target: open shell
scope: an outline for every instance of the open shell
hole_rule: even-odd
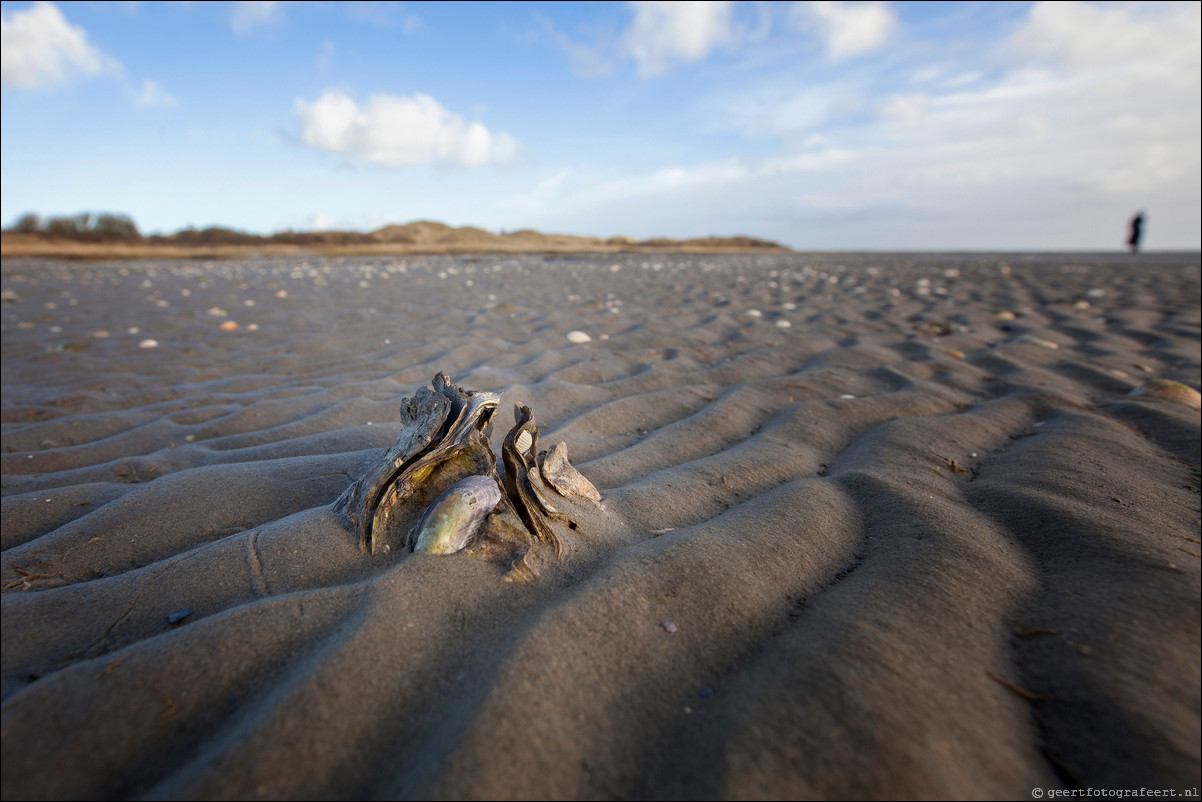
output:
[[[488,444],[491,421],[499,401],[499,394],[463,390],[440,372],[432,382],[433,390],[422,386],[413,397],[401,401],[400,414],[404,428],[382,462],[372,468],[335,503],[335,507],[360,534],[360,545],[363,550],[378,554],[385,545],[402,545],[429,505],[453,485],[470,475],[495,475],[495,458]]]
[[[361,550],[375,554],[403,546],[444,555],[462,550],[511,561],[510,578],[522,580],[536,576],[530,549],[544,544],[560,556],[565,545],[553,522],[565,522],[572,531],[578,527],[570,512],[577,499],[600,504],[597,489],[567,462],[566,447],[561,443],[537,457],[538,429],[529,406],[516,405],[514,427],[506,436],[502,449],[504,480],[498,478],[496,461],[488,442],[499,394],[461,389],[440,372],[431,383],[400,403],[402,431],[381,462],[374,465],[335,502],[334,509],[359,536]]]

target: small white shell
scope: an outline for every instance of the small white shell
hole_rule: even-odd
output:
[[[525,455],[529,450],[532,444],[533,439],[529,431],[523,430],[518,436],[515,441],[515,446],[519,454]]]
[[[566,338],[572,343],[580,344],[590,342],[592,338],[590,335],[583,331],[575,330],[567,333]]]

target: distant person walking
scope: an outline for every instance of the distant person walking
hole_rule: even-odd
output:
[[[1142,236],[1142,230],[1144,219],[1144,213],[1140,210],[1131,220],[1129,225],[1130,227],[1128,241],[1131,253],[1138,253],[1140,244]]]

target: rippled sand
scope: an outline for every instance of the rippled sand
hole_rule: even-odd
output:
[[[1200,386],[1199,256],[781,255],[746,256],[436,257],[84,264],[11,260],[3,264],[3,791],[5,798],[194,797],[1029,797],[1032,787],[1197,788],[1200,771],[1199,413],[1186,403],[1130,393],[1151,377]],[[398,403],[441,370],[465,387],[504,392],[501,407],[533,406],[545,444],[565,441],[575,464],[602,491],[609,516],[569,534],[568,551],[533,584],[503,582],[503,567],[468,555],[364,555],[329,506],[398,436]]]

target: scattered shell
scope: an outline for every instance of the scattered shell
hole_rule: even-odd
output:
[[[280,289],[282,290],[277,291],[275,295],[278,298],[286,298],[288,294],[286,290]]]
[[[224,331],[235,331],[239,329],[239,324],[232,320],[228,320],[221,323],[219,328]]]
[[[1008,321],[1016,319],[1016,314],[1008,309],[997,309],[994,313],[994,319],[1001,321]]]
[[[159,344],[157,340],[153,339],[143,339],[139,344],[139,348],[146,349],[150,349],[157,348]]]
[[[791,327],[790,321],[785,319],[778,319],[775,323],[776,326],[782,328],[787,328]]]
[[[1062,347],[1054,342],[1031,335],[1022,335],[1011,341],[1015,343],[1028,343],[1052,350],[1058,350]]]
[[[1082,299],[1078,299],[1073,304],[1073,308],[1083,310],[1091,309],[1091,305],[1089,301]]]
[[[569,342],[578,344],[587,343],[592,339],[590,335],[583,331],[578,330],[574,330],[567,333],[566,337]]]
[[[748,316],[754,318],[758,318],[762,316],[762,312],[757,309],[749,309],[744,313]]]
[[[428,509],[415,530],[414,551],[423,551],[435,554],[451,554],[462,550],[479,530],[487,517],[501,501],[501,491],[496,481],[489,477],[480,475],[472,475],[462,480],[443,493]]]
[[[949,350],[948,355],[953,358],[962,360],[966,358],[964,353],[958,350]]]
[[[665,631],[669,633],[674,633],[678,631],[677,627],[674,623],[669,621],[664,621],[662,625]]]
[[[228,312],[220,307],[213,307],[207,310],[207,314],[217,317],[224,317],[228,316]]]
[[[953,333],[952,325],[948,321],[937,319],[928,319],[915,326],[915,329],[918,333],[935,337],[947,336]]]
[[[1197,411],[1202,411],[1202,394],[1197,390],[1187,385],[1173,380],[1154,378],[1146,381],[1138,387],[1131,391],[1130,395],[1137,396],[1148,396],[1161,400],[1184,404]]]

